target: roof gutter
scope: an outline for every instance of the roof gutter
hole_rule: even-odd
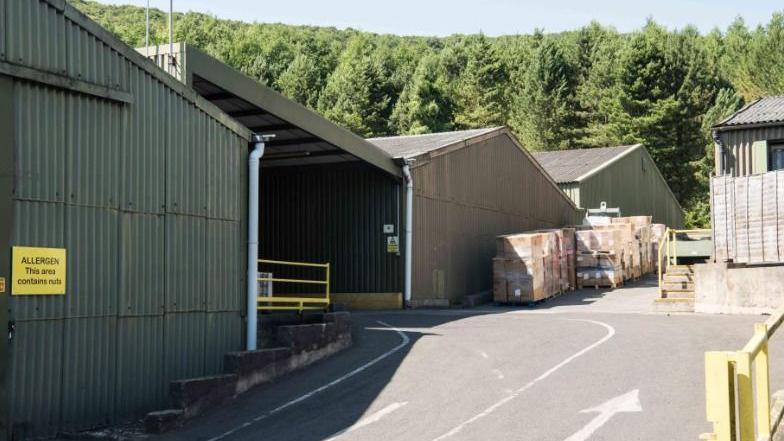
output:
[[[725,125],[716,126],[712,127],[712,131],[722,132],[736,130],[740,130],[760,128],[777,127],[784,125],[784,121],[774,121],[770,122],[747,124]]]
[[[630,148],[620,154],[605,162],[598,167],[573,180],[572,182],[580,182],[598,173],[611,165],[616,162],[640,148],[644,146],[641,144],[636,144]]]

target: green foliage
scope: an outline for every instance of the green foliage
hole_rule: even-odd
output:
[[[507,84],[507,73],[490,40],[481,34],[477,36],[469,37],[459,49],[462,53],[464,64],[453,89],[454,97],[456,103],[455,126],[459,128],[479,128],[504,125],[505,119],[505,88]]]
[[[391,99],[388,67],[383,53],[373,41],[364,35],[356,35],[348,44],[335,70],[331,73],[321,94],[318,104],[319,111],[325,116],[362,136],[368,137],[386,134],[389,117],[391,113]]]
[[[190,43],[364,137],[505,125],[510,126],[529,149],[562,149],[644,142],[687,213],[687,224],[704,227],[709,220],[707,198],[708,178],[713,169],[713,148],[709,127],[745,102],[765,95],[784,94],[784,13],[774,14],[768,24],[750,30],[740,18],[724,31],[715,30],[703,36],[694,29],[669,30],[651,22],[638,31],[623,34],[594,22],[573,32],[488,37],[483,35],[458,35],[441,38],[380,35],[351,30],[220,20],[205,13],[175,13],[175,40]],[[68,0],[132,47],[144,45],[144,8],[103,5],[92,0]],[[168,22],[165,12],[155,9],[151,11],[151,44],[163,44],[168,41]]]
[[[446,90],[446,85],[443,79],[442,67],[437,56],[429,55],[422,58],[409,83],[405,86],[392,114],[391,121],[395,132],[403,134],[418,134],[445,131],[452,129],[454,104]]]
[[[577,69],[566,57],[558,42],[551,38],[546,38],[537,46],[529,67],[522,76],[521,82],[512,93],[512,108],[509,124],[516,131],[524,145],[533,150],[554,150],[567,149],[575,145],[582,127],[576,108],[577,101],[575,95],[577,83]]]

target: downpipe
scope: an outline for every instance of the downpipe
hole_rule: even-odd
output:
[[[258,284],[258,259],[259,213],[260,162],[265,150],[265,137],[253,134],[254,148],[249,155],[248,164],[248,220],[247,285],[247,321],[246,350],[251,351],[257,349],[257,322],[258,316],[257,312]]]
[[[406,216],[404,230],[405,235],[404,278],[404,303],[406,308],[410,308],[412,296],[412,258],[413,252],[412,248],[413,224],[413,181],[410,169],[411,160],[406,160],[402,168],[403,173],[406,185]]]

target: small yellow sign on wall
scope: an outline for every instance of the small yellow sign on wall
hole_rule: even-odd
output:
[[[12,254],[12,272],[11,295],[63,295],[66,291],[66,249],[56,248],[15,247]]]

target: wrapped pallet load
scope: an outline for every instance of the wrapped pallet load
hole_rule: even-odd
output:
[[[667,228],[664,224],[651,224],[651,260],[652,264],[651,269],[652,272],[658,271],[659,264],[658,259],[659,250],[659,246],[666,232]]]
[[[651,263],[652,261],[651,226],[652,216],[632,216],[630,217],[621,217],[612,219],[613,225],[630,225],[637,243],[634,246],[636,249],[633,256],[634,260],[633,267],[634,277],[638,278],[653,271]]]
[[[621,254],[621,261],[623,280],[630,280],[638,278],[640,273],[640,259],[638,247],[636,244],[633,225],[620,223],[615,224],[599,225],[594,225],[593,228],[598,231],[617,231],[619,235],[616,251]]]
[[[625,251],[623,230],[619,228],[577,228],[575,235],[575,241],[577,246],[576,263],[576,271],[577,287],[580,288],[592,286],[596,288],[601,287],[610,287],[615,288],[623,284],[623,255]]]
[[[494,301],[500,303],[515,303],[519,304],[538,301],[545,298],[544,275],[544,261],[546,253],[546,235],[540,234],[517,234],[497,237],[497,247],[496,256],[493,261],[494,293]]]
[[[494,292],[494,301],[498,303],[513,304],[528,304],[543,300],[563,291],[562,284],[561,257],[561,246],[563,239],[562,230],[547,230],[538,232],[501,236],[497,237],[497,252],[493,262]]]

